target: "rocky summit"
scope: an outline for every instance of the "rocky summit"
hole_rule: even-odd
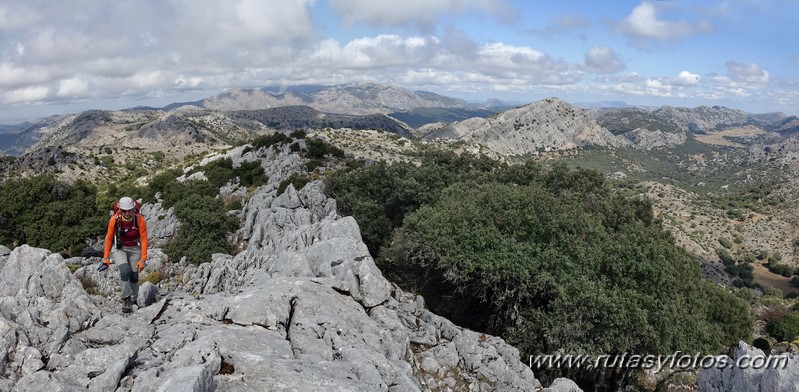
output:
[[[424,298],[403,291],[383,277],[362,241],[356,220],[338,215],[335,201],[324,196],[321,181],[311,182],[298,191],[291,186],[277,196],[278,183],[296,169],[300,158],[286,148],[276,153],[269,148],[236,156],[240,159],[262,159],[271,180],[256,190],[239,214],[244,224],[237,233],[245,248],[235,256],[216,254],[211,262],[197,266],[169,259],[155,247],[142,277],[158,272],[163,278],[157,284],[143,283],[133,314],[122,314],[117,296],[119,280],[112,270],[97,272],[98,258],[64,258],[56,253],[24,245],[12,250],[0,247],[0,390],[7,391],[245,391],[286,390],[299,391],[538,390],[542,386],[519,356],[519,352],[499,338],[463,329],[425,309]],[[147,205],[150,230],[163,236],[174,230],[175,222],[156,206]],[[574,385],[559,379],[553,390],[563,386]],[[80,266],[73,274],[67,266]]]
[[[553,151],[574,149],[578,147],[595,146],[611,147],[629,145],[626,140],[617,137],[598,125],[589,112],[571,105],[557,98],[549,98],[514,109],[508,110],[489,118],[474,118],[431,129],[425,139],[448,138],[479,143],[503,155],[521,155],[535,153],[539,151]]]

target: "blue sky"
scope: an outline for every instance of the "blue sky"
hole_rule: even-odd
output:
[[[157,106],[207,97],[231,88],[281,85],[373,82],[394,84],[413,90],[424,90],[475,101],[496,98],[514,102],[529,102],[555,95],[571,102],[613,100],[649,106],[671,105],[678,106],[719,105],[755,112],[781,111],[791,115],[799,113],[799,0],[614,1],[392,0],[61,0],[6,0],[0,4],[0,124],[31,117],[92,109],[118,109],[140,105]]]

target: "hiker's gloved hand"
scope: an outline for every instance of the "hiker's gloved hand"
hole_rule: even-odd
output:
[[[138,271],[140,272],[144,269],[145,263],[143,260],[140,260],[137,264]]]
[[[110,265],[110,260],[108,259],[103,259],[102,263],[100,265],[97,270],[100,271],[105,271]]]

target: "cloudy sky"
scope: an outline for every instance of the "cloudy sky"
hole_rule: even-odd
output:
[[[380,82],[477,101],[493,98],[526,103],[555,95],[572,102],[614,100],[643,105],[720,105],[756,112],[780,111],[799,115],[799,0],[715,0],[627,1],[565,0],[556,1],[504,0],[3,0],[0,4],[0,123],[40,115],[73,112],[91,108],[118,109],[140,105],[160,106],[173,102],[194,100],[214,95],[229,88],[281,85]]]

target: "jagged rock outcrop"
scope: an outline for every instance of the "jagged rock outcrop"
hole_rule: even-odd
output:
[[[145,218],[147,223],[148,237],[148,242],[151,247],[161,248],[171,239],[175,236],[181,224],[174,213],[174,208],[171,207],[165,210],[161,207],[161,201],[153,204],[145,204],[141,206],[141,213]]]
[[[587,146],[600,146],[609,147],[624,146],[629,144],[626,140],[617,138],[605,129],[599,126],[589,113],[556,98],[551,98],[539,101],[486,118],[474,118],[449,124],[427,134],[424,139],[448,138],[480,143],[501,154],[508,155],[522,155],[545,151],[567,150]]]
[[[780,142],[771,144],[755,144],[749,147],[749,151],[748,160],[751,162],[766,163],[776,163],[782,165],[787,165],[795,169],[799,169],[799,135],[794,135]]]
[[[326,198],[318,181],[297,190],[290,186],[279,196],[276,184],[301,167],[297,156],[288,149],[260,151],[270,175],[269,183],[257,189],[241,212],[244,223],[238,235],[246,244],[245,250],[235,256],[216,254],[211,262],[197,266],[179,262],[167,263],[164,254],[154,248],[143,276],[157,269],[164,277],[154,304],[144,306],[154,300],[153,285],[142,284],[137,311],[123,316],[116,297],[115,272],[96,272],[97,259],[64,259],[46,250],[22,246],[9,253],[0,247],[0,390],[112,390],[123,391],[298,390],[307,391],[352,390],[374,391],[459,390],[537,390],[541,385],[520,358],[517,350],[498,338],[463,329],[427,310],[421,297],[404,292],[384,278],[362,242],[357,224],[352,218],[338,216],[334,200]],[[107,292],[111,298],[87,294],[81,284],[95,292]],[[84,265],[73,275],[67,267],[67,263]]]
[[[698,389],[702,392],[735,392],[742,391],[779,392],[799,392],[799,358],[790,353],[782,354],[782,357],[772,356],[769,363],[761,361],[766,357],[761,350],[750,346],[740,341],[735,349],[733,358],[722,357],[727,360],[727,365],[721,368],[715,367],[706,368],[701,371],[698,380]],[[736,360],[741,360],[740,366],[736,366]],[[760,363],[759,368],[751,365]]]

